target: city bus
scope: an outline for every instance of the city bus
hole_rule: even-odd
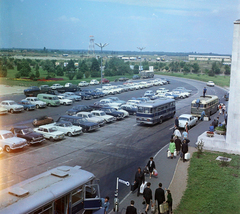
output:
[[[101,201],[99,189],[95,176],[90,172],[82,170],[80,166],[76,166],[72,167],[68,166],[60,166],[47,171],[10,187],[0,191],[0,213],[5,214],[76,214],[87,210],[96,211],[96,210],[103,214],[104,210],[101,212]]]
[[[163,121],[164,120],[174,117],[174,116],[176,112],[175,100],[173,99],[163,99],[165,98],[161,99],[151,100],[144,103],[141,103],[137,105],[136,120],[137,123],[151,124],[162,123]]]
[[[205,115],[209,117],[213,114],[217,112],[218,111],[219,99],[216,95],[206,95],[205,97],[201,96],[198,98],[193,100],[191,104],[191,113],[192,115],[197,117],[201,117],[201,113],[202,113],[204,109],[205,113]]]

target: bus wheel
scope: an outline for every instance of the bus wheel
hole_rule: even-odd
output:
[[[159,119],[159,124],[162,124],[163,120],[162,122],[162,118]]]

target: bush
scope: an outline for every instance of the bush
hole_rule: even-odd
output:
[[[83,73],[82,72],[78,72],[76,76],[76,79],[82,79],[83,77]]]
[[[20,78],[21,77],[21,73],[19,72],[18,71],[15,75],[15,78]]]

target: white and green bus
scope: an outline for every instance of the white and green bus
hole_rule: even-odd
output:
[[[0,213],[5,214],[77,214],[84,210],[89,210],[93,211],[97,209],[100,213],[104,213],[104,210],[101,212],[101,201],[99,189],[95,176],[90,172],[82,170],[80,166],[71,167],[69,166],[60,166],[26,180],[10,187],[0,191]]]
[[[216,95],[206,95],[205,97],[201,96],[198,98],[193,100],[191,104],[191,113],[192,115],[197,117],[201,117],[201,113],[204,111],[205,111],[205,115],[209,117],[213,114],[217,112],[218,111],[219,99]]]

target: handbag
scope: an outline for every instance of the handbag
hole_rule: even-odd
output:
[[[177,156],[177,152],[175,148],[174,153],[175,158]]]
[[[163,203],[159,205],[159,207],[160,213],[164,213],[168,211],[169,210],[168,203]]]
[[[154,176],[158,176],[158,173],[156,169],[153,169],[153,174]]]
[[[145,182],[141,184],[140,189],[140,194],[143,194],[145,188],[147,183],[147,181],[145,181]]]

